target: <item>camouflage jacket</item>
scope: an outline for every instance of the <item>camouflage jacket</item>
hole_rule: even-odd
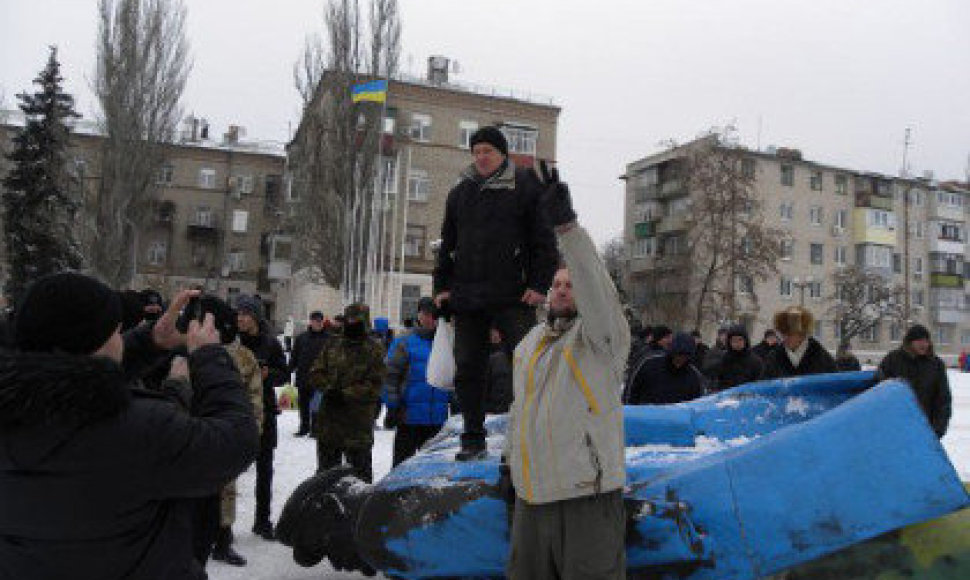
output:
[[[263,399],[261,371],[257,360],[252,352],[242,344],[237,338],[234,342],[224,346],[238,369],[244,386],[246,388],[261,432],[263,428]]]
[[[310,370],[309,383],[313,389],[322,391],[324,397],[315,426],[316,434],[322,445],[347,448],[370,447],[373,443],[373,431],[376,408],[385,371],[383,347],[369,339],[356,341],[342,337],[327,344],[318,355]],[[331,391],[339,391],[340,395],[334,397]]]

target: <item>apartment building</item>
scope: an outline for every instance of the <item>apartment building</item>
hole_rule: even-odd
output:
[[[283,181],[285,154],[282,144],[244,139],[243,129],[233,125],[220,137],[211,136],[205,120],[189,117],[181,128],[178,141],[165,147],[165,161],[156,175],[151,217],[136,230],[133,289],[155,288],[168,297],[181,287],[201,285],[209,292],[232,301],[240,294],[259,294],[266,304],[270,319],[278,323],[278,292],[289,283],[291,237],[283,233],[281,223],[284,208]],[[87,199],[94,200],[101,179],[100,154],[103,139],[94,123],[80,122],[75,126],[69,153]],[[18,112],[8,112],[0,123],[0,137],[8,141],[24,121]]]
[[[393,326],[415,317],[418,298],[431,295],[434,260],[434,241],[439,239],[447,195],[458,179],[460,172],[471,163],[469,138],[480,127],[497,124],[508,138],[510,158],[519,166],[532,166],[538,159],[555,160],[556,130],[560,109],[549,98],[456,82],[449,78],[450,61],[443,57],[431,57],[428,61],[428,74],[423,78],[400,75],[389,80],[385,112],[381,173],[388,203],[381,218],[387,233],[380,270],[367,280],[368,289],[365,293],[375,316],[386,316]],[[315,308],[333,309],[339,290],[303,281],[295,286],[292,301],[294,320],[301,320]],[[300,130],[290,147],[299,146]]]
[[[854,264],[876,272],[909,289],[912,321],[928,325],[940,352],[952,362],[962,349],[970,349],[970,270],[967,265],[967,215],[970,190],[966,184],[938,182],[930,177],[905,179],[805,160],[797,149],[769,148],[767,152],[745,151],[741,169],[753,177],[753,196],[760,201],[766,226],[782,230],[777,276],[762,280],[737,279],[737,321],[744,324],[756,339],[772,323],[773,313],[793,304],[803,304],[816,315],[815,336],[831,349],[837,346],[839,329],[833,318],[834,273],[840,268]],[[626,182],[624,239],[629,261],[628,285],[634,306],[643,316],[654,317],[677,304],[691,304],[697,293],[685,277],[671,275],[685,264],[697,264],[686,252],[692,200],[680,170],[685,148],[677,148],[630,163],[623,177]],[[904,325],[886,320],[852,343],[862,360],[873,359],[899,344],[905,331]],[[718,321],[709,321],[703,331],[709,340]]]

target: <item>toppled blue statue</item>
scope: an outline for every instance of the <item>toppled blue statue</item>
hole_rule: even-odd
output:
[[[665,574],[697,580],[719,578],[752,579],[782,571],[883,533],[952,512],[969,504],[965,490],[907,384],[887,380],[874,388],[871,372],[855,372],[752,383],[681,405],[625,408],[627,487],[627,561],[631,576]],[[501,577],[508,550],[508,507],[496,487],[506,416],[489,418],[489,458],[481,462],[456,463],[459,424],[451,424],[418,454],[371,487],[354,480],[347,470],[322,474],[302,484],[287,503],[278,531],[301,565],[314,565],[326,556],[335,567],[404,578],[465,577]]]

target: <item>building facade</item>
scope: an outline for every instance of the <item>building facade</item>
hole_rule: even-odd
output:
[[[881,274],[889,281],[909,289],[910,321],[927,325],[939,350],[950,363],[970,344],[970,270],[966,267],[968,192],[967,184],[937,182],[933,178],[905,179],[817,163],[803,159],[798,150],[770,148],[768,152],[743,151],[742,170],[751,172],[753,197],[760,202],[766,226],[781,230],[778,274],[761,280],[738,279],[737,321],[745,325],[755,340],[772,324],[772,314],[790,305],[803,304],[816,315],[815,336],[834,351],[840,338],[833,312],[834,274],[841,268],[852,264]],[[624,176],[626,182],[624,240],[628,258],[628,289],[637,311],[651,317],[695,295],[684,278],[668,275],[676,265],[697,263],[686,254],[692,196],[678,170],[684,149],[674,149],[630,163]],[[851,344],[862,360],[878,361],[880,355],[900,344],[905,324],[885,320]],[[710,338],[716,325],[727,320],[711,320],[701,330]],[[669,285],[658,290],[657,281],[667,279]]]
[[[241,140],[241,128],[233,126],[220,138],[211,138],[205,121],[189,117],[181,129],[179,139],[165,148],[165,160],[156,175],[150,216],[136,231],[133,263],[135,274],[131,287],[135,289],[154,288],[168,298],[181,287],[200,286],[232,303],[238,294],[258,294],[265,302],[270,320],[281,323],[277,295],[289,283],[291,238],[282,232],[281,224],[284,213],[283,184],[285,153],[281,144]],[[95,200],[101,178],[100,159],[103,140],[93,123],[80,122],[75,126],[69,153],[87,201]],[[24,122],[17,112],[10,112],[0,126],[7,143]]]
[[[399,76],[390,80],[386,99],[381,174],[387,201],[380,219],[385,232],[382,256],[374,261],[380,265],[367,280],[366,296],[374,316],[385,316],[395,326],[415,316],[418,298],[431,295],[435,241],[439,239],[447,195],[458,180],[459,174],[472,162],[468,140],[479,127],[499,125],[509,141],[510,158],[518,165],[532,167],[537,159],[555,160],[557,123],[560,109],[549,100],[456,83],[449,80],[449,61],[442,57],[431,57],[426,78]],[[301,321],[309,311],[333,303],[339,291],[307,282],[295,284],[292,301],[294,318]]]

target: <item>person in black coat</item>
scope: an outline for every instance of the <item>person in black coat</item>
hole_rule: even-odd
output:
[[[775,314],[773,327],[784,336],[782,343],[769,353],[766,363],[766,378],[779,378],[838,372],[832,355],[811,335],[814,329],[814,317],[807,309],[794,306]]]
[[[286,382],[288,375],[287,365],[282,347],[276,337],[272,335],[269,325],[264,318],[263,305],[258,298],[247,295],[240,295],[236,303],[239,337],[242,344],[251,351],[259,363],[263,378],[263,427],[260,443],[260,450],[256,465],[256,484],[255,488],[256,502],[253,532],[267,540],[274,539],[272,522],[270,516],[271,510],[273,467],[273,457],[278,438],[277,429],[277,416],[280,412],[277,403],[275,387],[280,386]]]
[[[294,341],[288,369],[289,373],[295,372],[295,383],[298,393],[298,401],[300,420],[298,430],[294,435],[298,437],[309,435],[311,428],[312,418],[310,414],[310,401],[313,395],[313,390],[308,381],[310,370],[319,353],[329,338],[329,334],[325,328],[324,315],[319,311],[315,311],[310,314],[307,330],[298,335]]]
[[[656,405],[669,404],[692,400],[702,395],[704,390],[705,380],[703,376],[690,361],[694,353],[694,338],[687,333],[679,332],[674,335],[670,349],[665,355],[648,358],[631,378],[631,383],[627,389],[628,397],[626,404],[637,405]]]
[[[901,347],[890,352],[881,362],[877,371],[877,381],[893,378],[904,379],[909,383],[923,411],[937,436],[941,438],[945,435],[952,412],[952,398],[945,365],[941,359],[935,355],[928,330],[923,325],[915,325],[910,328],[905,336]]]
[[[862,370],[861,364],[859,360],[851,351],[848,346],[840,346],[835,357],[836,367],[839,372],[858,371]]]
[[[746,383],[761,380],[765,375],[764,363],[751,351],[750,342],[747,331],[743,326],[737,325],[728,329],[726,336],[727,350],[722,357],[719,365],[713,373],[711,383],[712,390],[717,391],[728,389]]]
[[[143,325],[121,335],[121,306],[116,294],[98,281],[72,272],[41,278],[28,289],[14,325],[15,349],[0,350],[0,498],[0,578],[87,578],[105,580],[136,578],[203,579],[206,575],[192,555],[191,517],[195,499],[213,494],[251,464],[258,448],[258,429],[248,397],[230,357],[221,346],[211,316],[201,325],[194,321],[185,336],[174,330],[177,312],[192,294],[179,293],[170,309],[153,325]],[[135,377],[164,350],[183,345],[189,351],[186,371],[194,386],[198,416],[191,416],[164,395],[141,388]]]
[[[492,329],[490,340],[490,350],[487,381],[488,389],[486,400],[486,413],[501,414],[508,412],[512,402],[513,394],[513,375],[512,362],[507,350],[503,343],[501,333],[496,329]]]
[[[488,126],[475,131],[470,141],[474,161],[461,175],[460,180],[447,197],[441,233],[442,242],[437,254],[433,277],[436,306],[456,314],[454,322],[455,388],[463,416],[463,430],[458,460],[478,459],[485,454],[485,380],[489,354],[489,331],[493,326],[499,329],[510,352],[536,323],[535,308],[544,302],[558,263],[558,256],[553,230],[538,206],[542,186],[533,171],[516,167],[508,157],[507,141],[499,128]]]
[[[778,347],[779,341],[777,333],[774,329],[766,329],[763,335],[763,340],[752,348],[752,352],[760,358],[764,362],[766,362],[770,352]]]
[[[711,348],[703,342],[701,332],[695,329],[691,334],[695,341],[695,353],[692,359],[692,362],[696,368],[701,369],[703,368],[703,363]]]

